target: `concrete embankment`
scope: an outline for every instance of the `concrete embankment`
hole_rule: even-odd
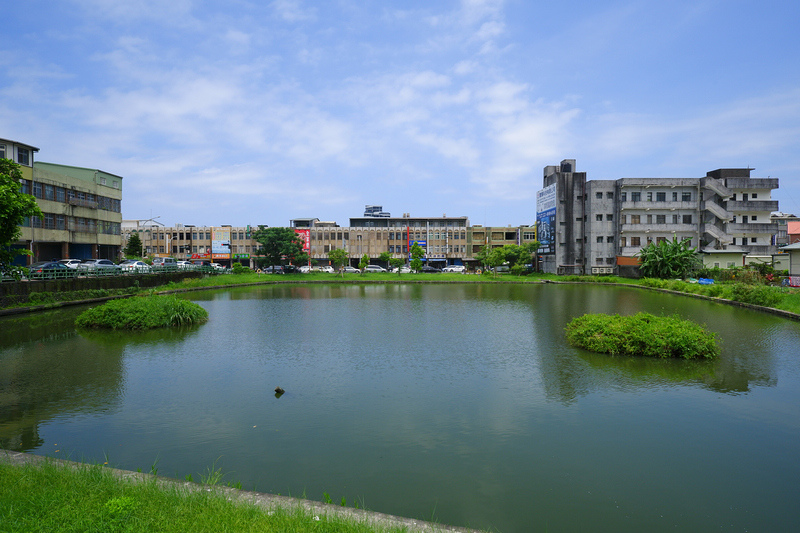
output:
[[[405,528],[409,533],[480,533],[476,530],[449,526],[374,512],[301,499],[256,492],[240,490],[221,486],[210,486],[151,475],[137,472],[108,468],[108,470],[118,477],[136,482],[150,481],[154,479],[165,487],[178,486],[188,492],[207,490],[213,490],[233,501],[246,502],[268,511],[277,507],[291,509],[301,507],[315,515],[334,515],[351,520],[383,527]],[[0,449],[0,461],[16,465],[33,464],[50,461],[77,467],[80,463]]]

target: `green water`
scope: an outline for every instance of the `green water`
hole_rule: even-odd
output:
[[[788,531],[797,524],[800,469],[800,323],[711,302],[620,287],[534,285],[402,285],[322,286],[281,285],[187,294],[210,312],[210,322],[192,329],[134,334],[77,333],[71,325],[77,308],[0,320],[0,447],[86,461],[110,461],[114,466],[198,479],[214,464],[248,489],[319,499],[325,494],[381,512],[499,531]],[[581,351],[565,344],[562,329],[571,318],[589,312],[630,314],[639,311],[680,315],[707,325],[722,341],[722,357],[713,363],[615,358]],[[287,391],[276,399],[276,385]]]

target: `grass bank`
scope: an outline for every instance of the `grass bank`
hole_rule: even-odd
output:
[[[403,525],[382,525],[396,518],[353,510],[345,515],[334,506],[318,504],[258,505],[235,497],[235,491],[210,485],[180,483],[153,476],[132,474],[127,478],[120,476],[119,472],[100,465],[61,462],[46,458],[21,464],[12,464],[0,458],[0,531],[48,532],[53,531],[156,532],[295,532],[360,533],[395,533],[415,531],[467,531],[433,524],[395,519],[418,527]]]
[[[163,292],[208,289],[221,287],[278,283],[343,283],[347,284],[358,283],[531,283],[554,282],[621,284],[645,287],[729,300],[742,303],[774,308],[800,315],[800,289],[767,285],[752,284],[735,281],[703,285],[680,280],[642,279],[632,279],[613,276],[590,276],[543,274],[533,274],[519,277],[509,273],[496,276],[490,275],[447,273],[423,274],[400,274],[388,273],[350,274],[345,275],[316,272],[305,274],[261,274],[251,273],[217,275],[166,283],[156,288],[140,289],[133,287],[121,290],[83,291],[72,293],[32,293],[28,305],[56,305],[68,301],[77,301],[89,298],[123,296],[134,294],[152,294]]]

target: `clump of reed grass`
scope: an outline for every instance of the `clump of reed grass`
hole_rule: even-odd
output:
[[[206,321],[208,317],[207,311],[197,304],[171,295],[165,296],[152,296],[136,297],[125,299],[113,300],[99,306],[88,309],[78,316],[75,323],[77,327],[88,328],[139,330],[167,327],[192,325]]]
[[[720,354],[716,335],[697,324],[676,316],[656,316],[645,312],[629,316],[598,314],[588,314],[574,319],[566,326],[566,337],[571,344],[594,352],[618,355],[656,357],[660,358],[709,359]]]

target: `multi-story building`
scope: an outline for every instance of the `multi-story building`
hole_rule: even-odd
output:
[[[10,158],[22,167],[22,191],[35,197],[44,217],[31,217],[25,220],[21,228],[21,238],[13,247],[31,250],[32,256],[18,256],[16,261],[21,265],[42,260],[69,258],[96,258],[117,259],[121,245],[121,212],[122,178],[100,170],[49,163],[34,162],[34,155],[40,149],[21,143],[0,139],[0,157]]]
[[[575,160],[564,160],[560,165],[545,167],[543,186],[554,188],[555,202],[555,216],[551,223],[555,237],[550,248],[542,251],[543,267],[546,272],[567,273],[611,273],[622,258],[632,258],[647,244],[674,239],[685,240],[708,256],[725,257],[727,266],[730,258],[751,255],[768,256],[778,251],[773,240],[779,228],[769,215],[778,209],[778,202],[771,199],[771,191],[778,188],[778,179],[751,178],[751,169],[720,169],[709,172],[702,178],[629,178],[587,181],[585,172],[575,172]]]
[[[232,227],[227,225],[219,226],[199,226],[178,224],[174,227],[168,227],[155,223],[152,219],[144,221],[126,221],[124,237],[126,244],[132,232],[138,233],[142,243],[144,255],[148,257],[173,257],[179,260],[206,260],[230,266],[234,262],[239,262],[244,266],[255,267],[255,258],[260,245],[252,237],[252,229],[259,226]]]

